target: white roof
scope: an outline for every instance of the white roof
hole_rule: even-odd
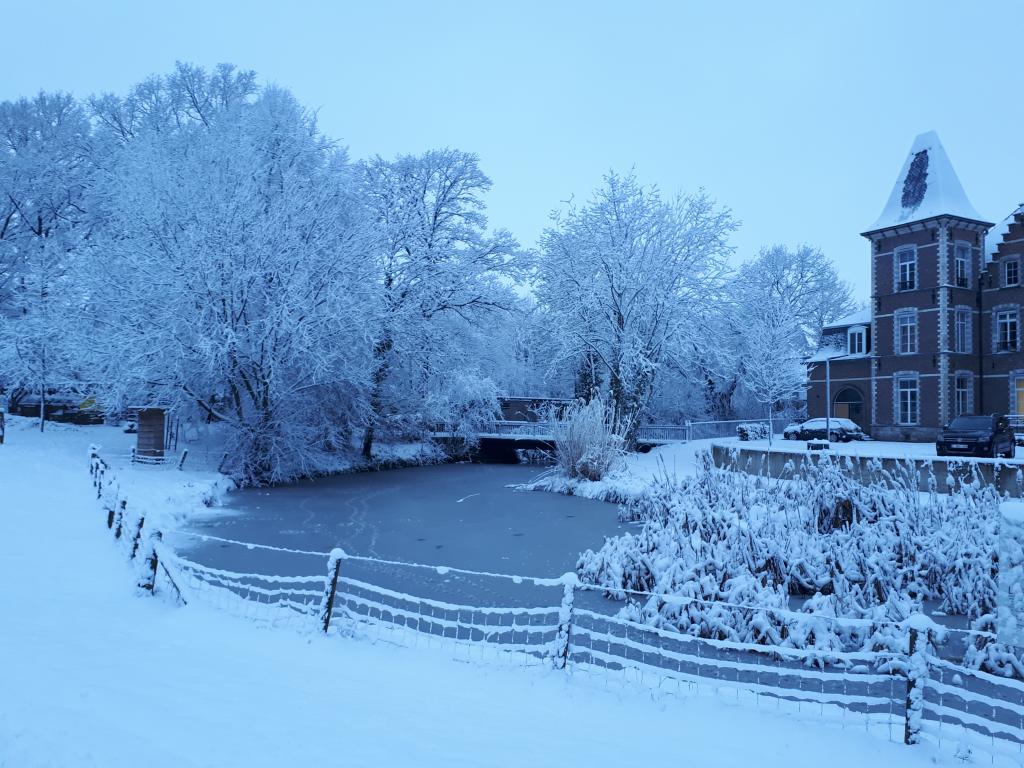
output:
[[[970,203],[942,145],[936,133],[932,131],[917,136],[908,154],[886,205],[879,218],[867,231],[874,231],[913,221],[917,221],[942,215],[952,215],[971,220],[984,221]]]
[[[995,255],[1002,240],[1004,235],[1008,233],[1010,227],[1013,222],[1016,215],[1024,213],[1024,203],[1017,208],[1001,222],[992,228],[985,237],[985,253],[986,261],[991,261]]]
[[[854,356],[850,355],[845,347],[838,347],[826,345],[819,348],[816,352],[806,359],[807,363],[825,362],[827,360],[831,360],[843,357],[861,357],[860,355]]]
[[[870,325],[871,321],[871,310],[868,308],[864,308],[838,320],[828,323],[823,326],[824,329],[830,329],[860,325]]]

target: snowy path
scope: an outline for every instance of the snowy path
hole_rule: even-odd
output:
[[[196,606],[178,610],[159,600],[133,595],[131,575],[112,545],[91,499],[84,452],[91,435],[69,430],[42,437],[26,432],[0,448],[0,622],[0,658],[5,662],[0,684],[0,765],[4,768],[258,766],[367,765],[390,766],[621,766],[683,762],[709,766],[833,766],[953,764],[927,746],[909,748],[833,723],[729,704],[714,698],[657,698],[633,688],[604,688],[603,682],[552,670],[512,669],[455,662],[439,651],[417,651],[348,640],[264,630]]]

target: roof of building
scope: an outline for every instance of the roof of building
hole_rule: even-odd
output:
[[[942,145],[936,133],[931,131],[916,137],[895,183],[888,201],[878,220],[866,231],[871,232],[913,221],[918,221],[942,215],[951,215],[975,221],[984,221],[970,203]]]
[[[866,357],[866,355],[851,355],[846,348],[827,345],[824,345],[814,352],[811,356],[806,359],[807,363],[825,362],[827,360],[831,360],[848,357]]]
[[[985,255],[986,261],[991,261],[995,255],[1003,238],[1009,231],[1010,226],[1014,221],[1016,215],[1024,214],[1024,203],[1022,203],[1001,222],[993,227],[986,236],[985,241]]]
[[[871,321],[871,310],[868,308],[863,308],[847,316],[835,321],[825,324],[822,329],[831,329],[854,326],[855,325],[869,325]]]

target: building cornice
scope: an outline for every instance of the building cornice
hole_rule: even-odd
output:
[[[879,229],[862,232],[861,236],[876,242],[881,239],[946,227],[954,226],[959,229],[977,232],[984,235],[995,223],[949,215],[941,215]]]

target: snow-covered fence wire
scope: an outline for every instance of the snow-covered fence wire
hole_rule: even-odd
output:
[[[186,603],[205,603],[235,615],[269,625],[413,646],[438,646],[470,659],[498,659],[520,665],[545,665],[668,693],[711,692],[778,708],[793,708],[853,727],[861,727],[910,744],[928,740],[966,759],[975,754],[995,766],[1024,764],[1024,679],[1011,664],[1003,677],[967,666],[968,648],[1013,655],[991,632],[942,628],[919,615],[907,621],[886,623],[783,611],[805,620],[804,648],[771,641],[734,642],[635,621],[597,585],[580,583],[573,572],[557,578],[540,578],[401,562],[347,554],[272,547],[190,532],[168,532],[223,544],[311,558],[311,573],[276,575],[228,570],[197,562],[172,550],[139,510],[118,496],[106,463],[92,450],[89,466],[106,521],[125,557],[136,564],[140,588]],[[628,590],[635,599],[699,603],[702,616],[771,626],[765,613],[782,609]],[[828,636],[871,632],[881,640],[875,648],[848,650],[829,644],[818,648],[816,639],[827,622],[845,628]],[[377,583],[385,579],[415,586],[419,594]]]
[[[399,562],[345,554],[286,549],[245,543],[203,534],[184,535],[252,548],[328,558],[326,569],[307,576],[270,576],[229,572],[199,564],[167,551],[162,556],[187,597],[263,623],[322,631],[324,596],[331,588],[332,561],[338,565],[331,632],[409,646],[437,646],[469,659],[500,659],[517,664],[544,664],[671,693],[710,692],[777,708],[793,708],[911,743],[931,741],[963,754],[986,755],[993,764],[1018,765],[1024,758],[1024,681],[1002,678],[967,667],[958,661],[965,645],[981,633],[941,629],[926,619],[873,627],[874,632],[890,636],[884,650],[846,651],[832,647],[795,648],[776,644],[742,643],[695,636],[630,620],[593,585],[580,584],[573,573],[553,580]],[[444,594],[456,578],[474,579],[479,583],[501,580],[505,587],[483,586],[480,593],[508,595],[508,583],[524,591],[518,605],[476,605],[463,594]],[[382,568],[427,586],[434,596],[414,595],[348,575],[357,565]],[[756,623],[763,607],[704,601],[707,612],[734,613]],[[847,625],[847,631],[864,631],[870,621],[817,616],[807,617],[812,625],[830,622]],[[920,632],[911,653],[911,635]]]
[[[709,421],[690,421],[686,422],[687,432],[687,440],[693,440],[727,438],[737,437],[737,427],[747,424],[761,423],[770,428],[773,434],[780,434],[790,420],[773,417],[770,422],[766,419],[752,419]]]

